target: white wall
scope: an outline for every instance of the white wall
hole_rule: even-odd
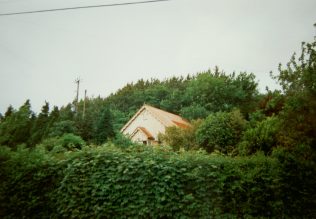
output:
[[[148,140],[146,135],[142,132],[138,130],[131,139],[134,143],[135,142],[143,143],[143,142]]]
[[[145,109],[136,117],[134,121],[132,121],[130,125],[123,131],[123,134],[128,135],[132,134],[138,126],[139,127],[143,127],[147,129],[153,136],[156,139],[154,140],[158,140],[158,134],[160,133],[164,133],[165,131],[165,126],[158,120],[149,112]]]

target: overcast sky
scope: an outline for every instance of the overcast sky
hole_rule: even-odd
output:
[[[9,16],[0,16],[0,113],[4,113],[11,103],[17,109],[26,99],[30,99],[34,111],[38,112],[46,99],[51,104],[60,106],[71,102],[75,96],[75,78],[82,78],[80,97],[83,97],[84,89],[88,90],[88,96],[98,96],[105,97],[128,83],[143,79],[157,78],[162,79],[170,77],[191,74],[218,66],[227,73],[246,71],[256,74],[260,89],[263,93],[265,87],[277,88],[269,74],[270,70],[276,72],[279,62],[286,64],[294,51],[298,52],[302,41],[312,42],[315,32],[313,25],[316,21],[316,0],[220,0],[173,0],[157,3],[65,11]],[[0,0],[0,13],[68,7],[98,4],[133,2],[138,0],[53,0]]]

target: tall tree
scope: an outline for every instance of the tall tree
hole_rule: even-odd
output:
[[[14,109],[11,104],[7,109],[6,113],[5,111],[4,119],[5,119],[11,116],[14,112]]]
[[[105,142],[109,139],[114,137],[115,135],[115,133],[113,127],[113,122],[111,113],[108,107],[105,107],[101,112],[98,120],[96,123],[95,132],[94,137],[95,135],[95,141],[97,144],[101,144]]]
[[[50,103],[46,102],[45,103],[42,107],[42,109],[40,113],[36,119],[31,130],[31,136],[29,140],[29,144],[32,145],[34,145],[40,142],[43,138],[45,134],[46,130],[48,126],[49,120],[49,104]]]
[[[300,56],[297,60],[295,53],[285,69],[280,65],[278,75],[274,76],[278,81],[282,87],[285,94],[285,100],[284,109],[281,117],[283,122],[283,126],[280,135],[284,144],[290,146],[295,146],[299,143],[302,143],[313,146],[315,151],[316,149],[316,98],[316,41],[312,43],[302,43],[302,51]]]
[[[27,100],[19,109],[17,112],[11,112],[9,116],[6,117],[4,122],[1,123],[0,130],[0,145],[6,145],[10,147],[14,148],[19,144],[26,143],[30,135],[30,130],[35,117],[33,112],[31,110],[31,105],[29,100]]]

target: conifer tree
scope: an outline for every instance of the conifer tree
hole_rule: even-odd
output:
[[[42,108],[41,112],[36,119],[32,128],[31,132],[31,136],[29,140],[29,144],[32,145],[34,145],[40,142],[43,138],[48,125],[49,120],[48,115],[49,117],[49,103],[47,102],[44,103],[46,104],[42,106]]]
[[[4,119],[9,118],[7,117],[11,116],[14,111],[14,109],[11,104],[7,109],[6,113],[5,111]]]
[[[14,148],[18,145],[24,143],[26,143],[28,139],[30,134],[30,130],[32,126],[32,123],[34,119],[34,114],[31,110],[31,105],[29,100],[27,100],[19,109],[17,112],[14,112],[12,107],[9,107],[6,113],[5,120],[2,124],[1,122],[0,131],[0,145],[6,145],[10,147]]]
[[[109,108],[105,107],[101,112],[98,121],[96,122],[95,135],[95,141],[97,144],[101,144],[105,142],[109,139],[114,137],[115,135],[114,128],[113,130],[112,116],[110,111]]]

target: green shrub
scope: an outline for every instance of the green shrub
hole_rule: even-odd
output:
[[[201,124],[197,130],[196,134],[198,143],[209,152],[214,152],[212,151],[217,150],[223,153],[228,154],[233,152],[240,138],[242,132],[245,128],[246,122],[241,114],[239,110],[235,110],[231,112],[220,112],[209,115]]]
[[[60,137],[54,137],[43,140],[39,146],[45,148],[45,150],[55,152],[53,153],[58,153],[62,152],[71,151],[78,149],[80,149],[85,146],[85,141],[79,136],[69,133],[64,135]]]
[[[278,159],[279,165],[282,170],[280,173],[280,184],[282,185],[281,198],[283,202],[284,208],[284,214],[298,216],[302,214],[301,218],[316,218],[316,186],[315,188],[316,180],[316,155],[314,152],[312,147],[305,145],[298,145],[294,150],[290,150],[282,148],[277,148],[273,151],[272,156]]]
[[[242,138],[242,140],[238,145],[238,149],[240,154],[244,155],[248,155],[256,153],[258,151],[262,151],[266,154],[270,154],[272,151],[273,147],[277,147],[277,135],[279,131],[280,124],[278,118],[276,117],[269,117],[264,120],[258,123],[257,124],[254,128],[250,128],[244,132],[244,134]]]
[[[235,159],[205,155],[195,152],[177,154],[172,152],[154,149],[138,149],[126,152],[109,147],[104,147],[98,151],[84,151],[71,159],[62,182],[56,193],[58,214],[65,218],[72,217],[79,217],[88,218],[97,216],[108,218],[200,218],[221,217],[225,215],[230,215],[234,217],[247,215],[257,217],[279,215],[277,203],[279,199],[278,176],[279,171],[276,160],[270,159],[263,156],[251,158]]]
[[[60,145],[68,150],[81,149],[85,144],[84,140],[79,136],[73,135],[75,134],[67,133],[69,134],[64,134],[59,140]]]
[[[282,152],[275,152],[271,158],[260,154],[250,157],[238,157],[234,158],[207,154],[202,151],[174,152],[165,147],[147,147],[141,146],[129,147],[123,150],[110,145],[95,147],[83,147],[83,149],[65,153],[62,161],[57,159],[41,147],[31,149],[20,148],[16,151],[0,150],[1,156],[0,167],[2,180],[0,182],[0,218],[156,218],[315,218],[315,168],[311,162],[295,161],[295,156]],[[302,151],[300,156],[308,155]]]
[[[51,198],[57,182],[60,182],[59,176],[59,169],[62,167],[56,163],[45,151],[39,148],[33,149],[28,149],[23,146],[19,146],[16,151],[11,151],[8,159],[0,163],[1,176],[0,187],[0,218],[47,218],[51,216],[54,217],[55,209],[55,204]],[[3,149],[0,152],[3,156]]]
[[[114,144],[119,147],[122,148],[127,148],[135,144],[129,139],[129,138],[122,134],[122,133],[119,132],[115,134],[115,138],[112,140],[113,144]]]
[[[163,144],[168,145],[172,147],[174,151],[178,151],[181,149],[189,150],[194,149],[198,149],[199,147],[196,136],[196,132],[201,123],[201,120],[195,120],[191,122],[191,126],[184,128],[182,128],[174,126],[167,127],[164,134],[159,134],[158,138]]]

